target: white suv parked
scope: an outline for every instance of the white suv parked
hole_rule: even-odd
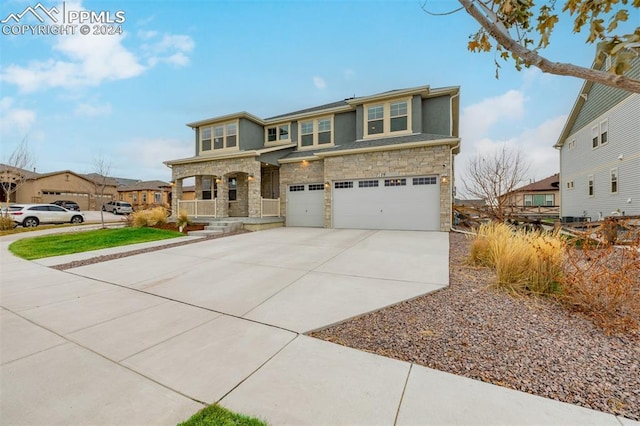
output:
[[[8,206],[8,213],[13,219],[15,223],[24,227],[35,227],[42,223],[70,223],[79,224],[84,222],[84,217],[83,213],[75,211],[71,211],[59,206],[51,204],[16,204]]]
[[[102,206],[102,211],[109,211],[115,214],[128,214],[132,213],[133,209],[131,204],[127,202],[117,201],[110,201]]]

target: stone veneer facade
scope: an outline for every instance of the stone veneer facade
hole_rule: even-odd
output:
[[[282,212],[286,212],[286,195],[287,185],[307,183],[331,183],[336,180],[359,179],[375,177],[403,177],[421,175],[437,175],[440,179],[440,230],[447,232],[451,226],[451,213],[452,193],[451,178],[453,173],[451,161],[451,148],[446,145],[437,145],[413,148],[357,153],[346,153],[340,156],[329,156],[319,160],[282,164],[280,172],[281,184],[281,202]],[[331,187],[325,189],[324,220],[324,226],[328,228],[332,227],[332,208]],[[448,176],[447,182],[442,182],[442,176]]]
[[[194,163],[176,164],[172,165],[172,177],[175,182],[172,195],[172,210],[177,212],[177,200],[182,199],[182,182],[184,178],[203,176],[209,176],[222,179],[218,186],[218,196],[217,200],[218,217],[227,217],[231,214],[252,217],[260,217],[261,202],[260,198],[261,192],[261,164],[253,157],[246,157],[242,158],[218,159]],[[228,196],[228,179],[234,175],[237,179],[237,200],[248,200],[248,203],[229,203]],[[248,179],[248,175],[253,175],[253,179]],[[197,177],[196,183],[202,179]]]

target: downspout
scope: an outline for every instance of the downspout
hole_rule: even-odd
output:
[[[468,234],[467,232],[455,229],[453,223],[453,191],[455,180],[455,173],[453,159],[453,150],[457,149],[461,147],[461,142],[460,135],[458,135],[459,142],[454,146],[450,146],[450,162],[449,160],[451,175],[451,189],[449,192],[449,203],[452,207],[450,222],[450,231]],[[453,100],[458,97],[459,97],[459,93],[457,93],[450,97],[450,133],[453,137]]]

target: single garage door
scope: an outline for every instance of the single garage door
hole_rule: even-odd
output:
[[[440,231],[440,188],[438,176],[417,176],[415,177],[389,178],[373,178],[369,179],[337,181],[333,183],[333,228],[339,228],[406,230],[425,230]]]
[[[314,227],[324,227],[324,184],[319,183],[313,184],[303,184],[289,185],[287,189],[287,201],[286,226]]]

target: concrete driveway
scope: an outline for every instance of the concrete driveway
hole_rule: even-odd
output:
[[[448,284],[448,235],[444,233],[281,228],[182,246],[73,269],[62,272],[44,266],[57,263],[54,258],[30,263],[7,254],[7,240],[0,240],[1,265],[0,424],[172,424],[185,419],[207,403],[216,402],[242,412],[265,418],[272,424],[401,424],[486,423],[603,424],[620,425],[615,417],[306,337],[302,333],[441,288]]]

